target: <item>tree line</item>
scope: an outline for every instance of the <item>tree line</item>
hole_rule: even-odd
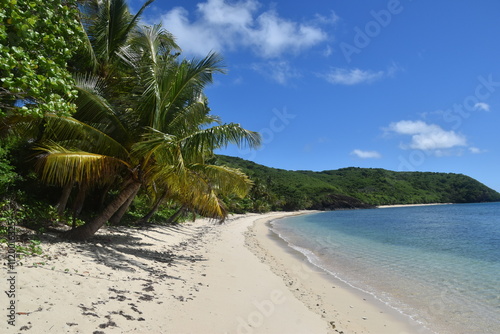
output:
[[[231,210],[239,212],[252,211],[262,212],[274,210],[296,210],[311,209],[324,210],[366,208],[374,207],[380,205],[405,204],[445,203],[467,203],[500,201],[500,193],[463,174],[423,172],[398,172],[375,168],[360,168],[352,167],[319,172],[307,171],[291,171],[267,167],[239,158],[220,155],[216,158],[220,164],[238,168],[248,175],[255,185],[246,198],[242,199],[231,197],[229,201]]]

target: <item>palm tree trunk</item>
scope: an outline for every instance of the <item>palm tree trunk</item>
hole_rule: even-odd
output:
[[[72,213],[72,229],[76,228],[76,220],[82,211],[86,196],[88,187],[87,185],[83,183],[79,183],[79,188],[78,193],[73,204]]]
[[[102,191],[102,192],[99,199],[99,210],[100,210],[104,209],[104,205],[107,198],[107,196],[113,184],[111,183],[110,183],[106,185]]]
[[[185,211],[187,208],[185,206],[181,206],[167,221],[167,224],[171,224],[177,221],[180,217]]]
[[[158,210],[160,205],[166,197],[167,195],[167,191],[165,191],[162,195],[156,202],[150,211],[143,217],[139,220],[138,219],[137,224],[143,224],[148,222],[151,218]]]
[[[79,183],[79,190],[74,202],[73,207],[73,216],[74,218],[78,217],[81,212],[82,211],[86,196],[88,187],[85,183]]]
[[[81,226],[69,231],[64,234],[64,237],[74,240],[84,240],[89,238],[93,236],[112,216],[116,211],[118,211],[128,198],[141,187],[141,183],[136,181],[131,183],[121,191],[119,195],[109,204],[107,206],[99,216]]]
[[[129,197],[113,216],[111,217],[109,221],[111,225],[117,225],[121,220],[123,216],[126,212],[132,203],[137,194],[140,189],[140,186],[136,191],[132,193]]]
[[[69,181],[63,188],[63,190],[60,198],[56,206],[58,215],[61,216],[63,215],[67,205],[68,200],[75,182],[73,181]]]

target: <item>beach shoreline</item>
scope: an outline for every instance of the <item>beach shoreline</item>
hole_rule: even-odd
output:
[[[16,315],[15,326],[3,324],[8,333],[29,332],[86,333],[242,333],[417,333],[416,328],[387,311],[373,306],[368,297],[350,290],[339,282],[332,284],[331,278],[319,270],[272,234],[267,223],[271,220],[308,212],[273,212],[266,214],[234,215],[223,225],[204,219],[175,226],[154,226],[142,229],[122,228],[105,228],[92,242],[68,243],[48,234],[42,238],[43,256],[23,258],[23,264],[15,268],[17,275]],[[0,305],[7,305],[8,299],[2,294]],[[327,294],[318,293],[317,288],[328,290]],[[2,267],[2,276],[7,275],[7,267]],[[283,266],[293,270],[280,270]]]
[[[267,219],[262,219],[256,221],[247,234],[247,246],[266,263],[272,268],[273,272],[283,279],[297,299],[301,300],[309,309],[319,315],[331,325],[335,333],[417,333],[427,334],[434,333],[412,319],[386,304],[367,292],[358,289],[328,273],[310,262],[303,252],[293,248],[272,229],[271,220]],[[300,214],[316,213],[312,211],[305,211]],[[284,216],[275,219],[290,217]]]

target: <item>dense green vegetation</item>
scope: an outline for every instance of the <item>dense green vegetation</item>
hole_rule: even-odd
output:
[[[140,222],[150,221],[166,204],[176,217],[186,212],[194,212],[211,218],[224,219],[229,212],[221,196],[245,197],[252,185],[248,177],[236,169],[209,163],[214,150],[230,144],[242,145],[254,148],[260,144],[260,135],[233,123],[225,124],[211,112],[203,89],[212,82],[214,73],[224,73],[222,59],[216,52],[199,59],[184,59],[172,35],[159,25],[141,24],[140,15],[154,1],[148,0],[136,14],[132,14],[125,0],[81,1],[52,0],[42,3],[38,1],[12,0],[1,3],[7,10],[1,12],[0,57],[0,131],[2,148],[0,152],[0,190],[17,204],[11,206],[16,213],[40,200],[54,205],[52,220],[67,216],[70,211],[73,229],[65,233],[66,238],[83,239],[90,237],[106,223],[117,224],[138,202],[143,206],[134,212]],[[82,224],[77,223],[78,216],[84,219]]]
[[[83,35],[76,7],[76,1],[46,0],[0,0],[0,75],[1,79],[0,94],[0,116],[10,110],[18,114],[42,116],[46,112],[56,112],[60,114],[69,114],[74,111],[75,107],[71,100],[76,94],[74,87],[74,81],[68,68],[67,63],[82,44]]]
[[[234,199],[231,203],[231,209],[238,211],[256,211],[279,210],[358,208],[370,206],[396,204],[445,203],[464,203],[500,201],[500,194],[477,181],[467,176],[460,174],[421,172],[397,172],[381,169],[355,168],[354,167],[320,172],[304,171],[293,171],[271,168],[238,158],[220,155],[217,159],[219,163],[241,169],[257,184],[245,200]]]

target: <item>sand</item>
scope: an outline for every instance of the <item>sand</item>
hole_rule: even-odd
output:
[[[64,242],[48,234],[42,238],[43,256],[23,258],[21,264],[10,270],[4,264],[1,269],[2,277],[13,278],[15,282],[15,298],[10,298],[5,292],[0,295],[0,306],[3,311],[2,333],[228,333],[421,333],[420,328],[404,317],[371,297],[334,280],[319,269],[310,265],[302,255],[287,247],[269,231],[267,221],[295,213],[234,215],[222,226],[205,219],[172,227],[155,226],[145,229],[109,228],[99,232],[97,237],[90,242],[80,243]],[[15,300],[15,327],[7,324],[10,303]],[[0,290],[8,290],[10,282],[2,278]],[[0,254],[8,254],[3,245]]]

